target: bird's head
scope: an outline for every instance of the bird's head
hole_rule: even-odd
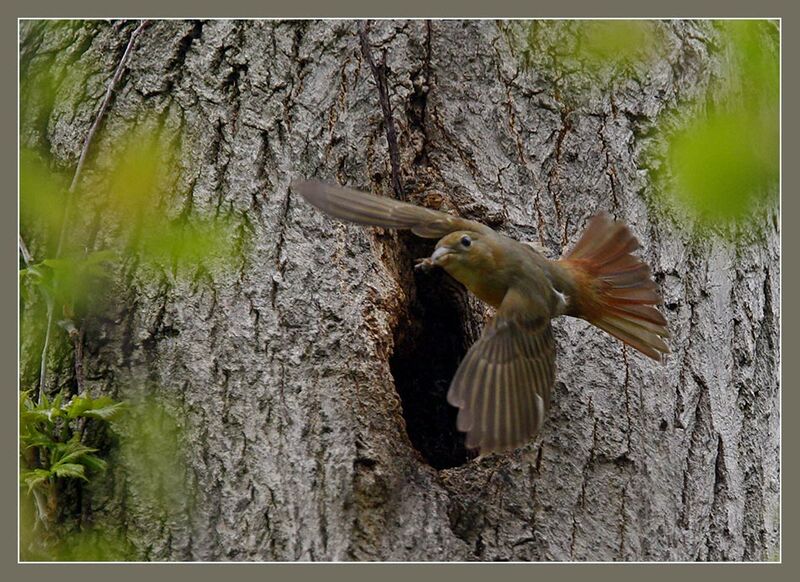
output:
[[[493,262],[493,255],[490,243],[485,236],[479,233],[470,231],[455,231],[439,240],[434,251],[429,260],[430,265],[442,267],[458,280],[464,281],[487,271],[491,269]]]
[[[445,268],[458,263],[464,263],[469,261],[471,256],[475,254],[479,237],[476,233],[465,231],[457,231],[449,234],[439,240],[430,259],[433,265]]]
[[[426,269],[436,266],[442,267],[454,278],[463,284],[482,300],[494,306],[498,306],[508,289],[508,282],[502,275],[498,275],[498,268],[502,268],[502,244],[490,234],[471,231],[455,231],[442,238],[437,244],[434,253],[428,258],[422,261],[419,267]]]

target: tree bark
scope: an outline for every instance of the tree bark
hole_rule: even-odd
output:
[[[97,170],[86,174],[84,191],[104,180],[105,152],[138,123],[156,116],[162,136],[179,148],[170,190],[157,201],[168,215],[231,216],[236,220],[235,267],[214,273],[198,265],[189,279],[127,259],[120,268],[115,313],[86,325],[83,365],[87,390],[130,398],[148,392],[169,406],[186,440],[168,483],[181,494],[166,507],[145,503],[141,483],[119,465],[83,496],[92,519],[122,524],[141,558],[154,560],[774,560],[779,548],[779,235],[776,208],[747,236],[732,241],[714,232],[698,238],[660,205],[649,148],[660,141],[657,121],[683,104],[705,99],[720,59],[711,22],[660,22],[663,54],[637,74],[610,75],[605,83],[579,69],[566,81],[549,65],[575,41],[571,22],[540,30],[518,21],[380,21],[361,28],[356,21],[155,21],[140,35],[91,152]],[[442,274],[414,274],[412,260],[430,253],[433,243],[401,233],[347,225],[320,214],[288,189],[291,179],[317,177],[454,212],[543,247],[552,259],[575,242],[592,214],[605,209],[632,227],[664,297],[673,353],[659,366],[582,321],[566,318],[555,321],[558,370],[551,409],[538,439],[512,453],[475,459],[464,448],[445,398],[449,379],[491,312]],[[22,144],[46,150],[61,167],[73,167],[134,24],[87,22],[56,28],[41,22],[22,23],[21,75],[44,65],[63,78],[82,65],[90,70],[80,91],[66,92],[53,108],[21,121]],[[81,200],[75,227],[95,228],[97,249],[114,236],[90,197]]]

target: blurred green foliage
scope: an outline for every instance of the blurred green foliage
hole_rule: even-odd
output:
[[[725,225],[750,219],[762,204],[776,199],[780,168],[779,153],[780,130],[779,125],[779,40],[773,24],[766,21],[736,20],[717,23],[725,58],[723,70],[710,88],[712,99],[701,112],[694,114],[686,119],[680,131],[667,134],[667,167],[673,179],[675,197],[704,225]]]
[[[94,283],[91,278],[101,276],[100,265],[136,252],[142,264],[158,268],[166,268],[178,276],[184,266],[187,272],[202,267],[207,270],[217,270],[230,265],[232,244],[235,228],[232,220],[223,215],[210,219],[193,218],[185,208],[176,214],[167,207],[174,202],[168,195],[170,174],[168,166],[178,153],[163,143],[155,129],[133,129],[130,136],[115,145],[116,152],[105,160],[107,169],[92,168],[93,174],[107,177],[98,188],[86,193],[101,212],[101,227],[116,226],[114,238],[108,241],[114,246],[100,251],[87,251],[85,247],[86,232],[81,209],[69,215],[65,214],[65,206],[71,195],[66,191],[67,180],[39,155],[29,149],[22,149],[20,156],[20,212],[22,232],[46,244],[58,240],[66,216],[71,216],[75,224],[67,224],[67,249],[73,249],[75,256],[46,259],[21,276],[34,276],[44,287],[54,282],[58,288],[63,283],[60,299],[64,300],[69,291],[78,296]]]
[[[98,292],[111,275],[107,265],[116,259],[116,252],[109,250],[94,252],[85,256],[72,256],[55,259],[46,259],[19,270],[21,298],[26,301],[30,295],[31,288],[37,289],[57,305],[62,306],[65,316],[72,318],[77,313],[85,313],[98,299]]]
[[[202,266],[209,271],[228,267],[233,258],[230,251],[234,230],[232,220],[220,215],[212,219],[191,218],[188,205],[172,218],[165,204],[169,204],[169,199],[160,199],[156,194],[169,190],[169,165],[179,154],[153,130],[143,127],[133,131],[128,139],[119,144],[117,153],[113,156],[107,191],[109,211],[129,234],[129,253],[135,252],[143,263],[152,267],[169,268],[176,276]]]
[[[693,121],[692,125],[672,137],[669,143],[669,164],[675,180],[677,198],[703,221],[727,222],[749,217],[754,202],[769,194],[770,185],[777,185],[779,166],[777,125],[764,120],[754,112],[742,108],[729,111],[714,111]]]
[[[637,66],[658,55],[661,48],[661,38],[654,22],[646,20],[590,20],[577,23],[578,42],[575,56],[587,67],[597,69],[608,67]]]
[[[80,525],[70,528],[64,528],[55,535],[50,530],[45,530],[37,519],[35,502],[28,496],[23,496],[20,501],[20,557],[22,561],[125,561],[137,558],[135,548],[126,537],[122,528],[118,527]]]
[[[664,43],[662,31],[654,20],[535,20],[523,23],[525,40],[520,47],[515,33],[508,34],[516,25],[504,29],[510,42],[521,55],[524,68],[544,73],[555,86],[558,99],[577,107],[583,95],[620,78],[639,78],[647,73],[649,63],[663,55]]]
[[[23,302],[35,302],[32,290],[54,306],[57,317],[80,318],[99,313],[104,294],[121,282],[116,275],[121,260],[136,255],[137,264],[179,277],[187,277],[198,270],[219,272],[230,265],[235,258],[231,250],[235,229],[232,220],[224,216],[208,219],[195,218],[185,210],[171,217],[167,206],[172,200],[162,194],[169,189],[169,164],[178,154],[160,139],[157,130],[145,124],[131,131],[130,136],[115,143],[111,154],[105,153],[103,169],[91,168],[96,184],[90,191],[67,192],[67,179],[39,154],[23,148],[20,155],[20,229],[25,239],[37,241],[37,254],[48,253],[54,256],[64,228],[63,254],[40,260],[20,270],[20,290]],[[87,241],[95,238],[81,205],[81,195],[86,197],[100,217],[95,223],[105,230],[107,249],[87,250]],[[36,326],[28,321],[24,329],[33,330]],[[73,210],[66,208],[72,197]]]
[[[51,169],[41,156],[27,148],[22,148],[20,152],[19,167],[19,194],[20,228],[22,232],[30,234],[37,232],[44,237],[46,241],[52,244],[57,242],[64,215],[66,197],[65,195],[69,182],[62,174]]]
[[[70,532],[62,538],[49,555],[44,555],[39,558],[44,560],[73,561],[90,561],[94,562],[113,561],[124,561],[135,559],[135,548],[127,538],[121,528],[97,527],[91,527]]]
[[[760,104],[767,106],[776,106],[780,98],[780,92],[779,31],[775,22],[763,20],[729,20],[716,22],[725,48],[729,53],[728,72],[735,80],[734,91],[740,91],[746,94],[750,105]]]
[[[139,502],[164,519],[185,515],[190,508],[194,498],[193,485],[188,478],[185,454],[187,446],[184,429],[177,415],[171,412],[162,395],[158,399],[153,395],[132,400],[127,412],[119,426],[120,441],[119,450],[119,461],[127,476],[130,489]]]
[[[90,169],[95,186],[69,194],[65,177],[52,169],[53,162],[32,151],[23,149],[20,158],[20,227],[26,238],[36,241],[39,252],[53,252],[65,227],[66,250],[61,256],[39,259],[20,269],[21,317],[43,317],[46,312],[29,310],[40,298],[53,307],[57,319],[66,318],[65,330],[74,330],[99,311],[102,295],[115,286],[126,284],[118,275],[121,260],[136,254],[138,265],[180,276],[202,269],[207,271],[225,266],[231,257],[233,227],[228,219],[193,219],[186,210],[169,217],[168,167],[176,153],[164,145],[155,130],[136,129],[128,139],[117,142],[112,153],[105,152],[102,171],[96,165]],[[133,405],[118,403],[107,397],[92,398],[85,394],[70,397],[62,390],[52,398],[27,391],[20,394],[20,459],[21,511],[30,513],[21,522],[22,560],[83,560],[130,559],[133,545],[120,530],[107,522],[91,525],[69,520],[63,482],[86,482],[99,477],[112,462],[125,476],[139,503],[145,504],[164,515],[184,514],[193,497],[181,469],[184,441],[179,424],[156,398],[146,399]],[[113,421],[118,450],[109,457],[101,456],[97,448],[84,444],[83,423]],[[108,246],[101,250],[86,250],[86,241],[90,239],[80,206],[84,197],[102,214],[101,224],[114,234],[103,238]],[[73,212],[64,208],[75,195]],[[29,321],[22,332],[36,327]]]
[[[165,408],[162,396],[120,403],[106,396],[75,395],[84,334],[96,329],[106,300],[128,297],[131,285],[225,270],[243,249],[232,243],[235,230],[232,220],[219,208],[197,209],[191,193],[177,194],[181,136],[170,132],[162,115],[143,115],[136,123],[108,115],[93,140],[76,188],[69,191],[82,138],[73,140],[65,122],[88,130],[111,71],[92,58],[93,25],[80,21],[53,21],[33,24],[32,45],[46,48],[20,52],[20,85],[19,228],[33,259],[20,262],[20,337],[21,387],[33,389],[20,392],[20,526],[22,560],[88,560],[129,559],[134,555],[132,543],[109,515],[92,512],[91,524],[82,515],[95,491],[103,491],[105,475],[122,475],[138,503],[146,504],[167,517],[186,510],[194,496],[185,480],[184,439],[179,420]],[[42,358],[58,377],[58,390],[46,383],[40,392]],[[98,389],[134,396],[137,391],[128,386],[103,386]]]
[[[115,145],[118,150],[113,159],[108,182],[109,186],[108,193],[112,211],[124,215],[130,216],[146,212],[157,200],[164,163],[172,154],[166,146],[160,142],[154,131],[143,128],[133,131],[127,139]]]
[[[660,144],[647,148],[643,165],[660,169],[653,174],[658,190],[668,195],[660,201],[666,206],[677,203],[700,225],[725,227],[748,220],[777,199],[779,177],[780,105],[780,36],[777,22],[765,20],[719,20],[708,22],[708,28],[689,40],[702,46],[688,48],[692,56],[709,51],[710,83],[704,94],[709,97],[680,102],[675,108],[666,108],[656,121]],[[527,22],[522,56],[526,68],[534,68],[553,84],[556,97],[569,110],[579,109],[584,96],[619,80],[632,79],[645,84],[654,65],[669,60],[679,67],[675,51],[687,53],[686,45],[676,46],[673,35],[665,33],[666,23],[654,20],[609,20],[549,21]],[[513,46],[516,41],[515,25],[508,25],[504,30]]]
[[[233,228],[230,221],[223,219],[218,219],[213,221],[203,220],[184,221],[180,223],[162,222],[151,225],[141,241],[142,256],[151,263],[173,265],[176,273],[180,267],[196,267],[201,265],[210,269],[216,269],[230,261],[229,248],[232,244]]]

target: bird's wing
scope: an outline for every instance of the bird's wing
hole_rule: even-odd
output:
[[[555,348],[549,316],[533,314],[522,296],[512,289],[506,295],[494,319],[485,329],[481,337],[470,349],[457,371],[448,392],[448,402],[460,408],[457,419],[457,429],[467,433],[466,447],[480,449],[481,454],[512,449],[527,443],[540,429],[550,402],[550,396],[555,374]]]
[[[410,229],[419,236],[427,238],[439,238],[454,231],[463,230],[482,232],[490,229],[484,225],[445,213],[384,197],[317,181],[294,181],[291,188],[298,192],[312,205],[337,218],[364,225],[401,229]]]

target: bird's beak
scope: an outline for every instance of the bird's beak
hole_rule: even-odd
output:
[[[450,248],[444,246],[437,248],[431,256],[430,260],[433,265],[440,266],[444,258],[449,255],[453,252]]]

